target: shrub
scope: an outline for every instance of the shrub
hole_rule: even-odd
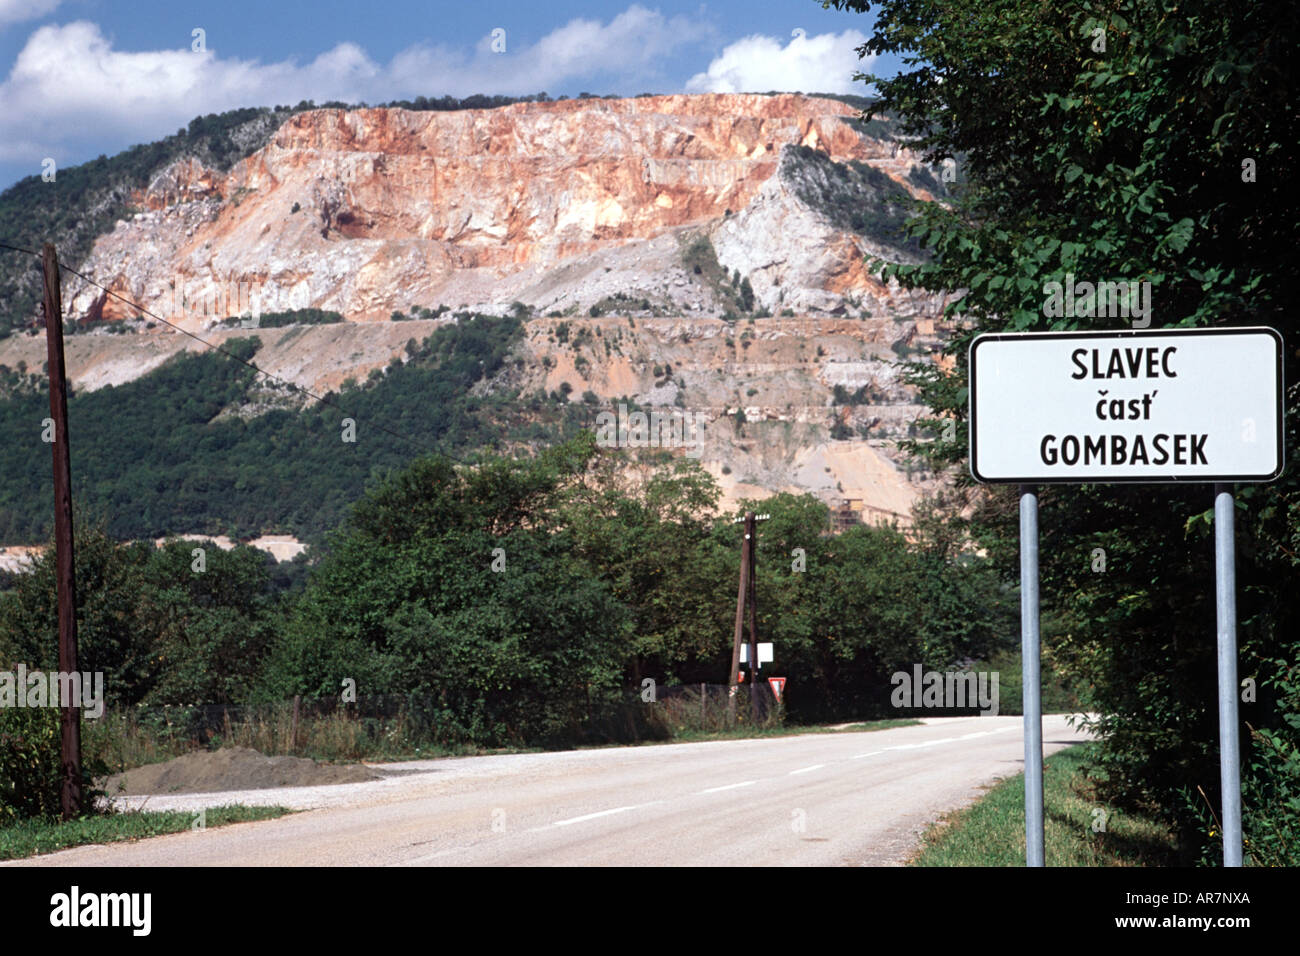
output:
[[[747,276],[740,284],[740,302],[742,310],[748,312],[753,311],[754,301],[754,292],[750,281]]]
[[[861,161],[836,162],[821,152],[802,146],[794,146],[783,152],[783,162],[793,167],[796,184],[795,191],[801,200],[821,212],[836,226],[920,256],[923,250],[913,238],[908,237],[903,230],[914,203],[910,194],[881,171]]]
[[[308,308],[286,311],[261,313],[258,319],[258,328],[274,328],[292,325],[311,325],[340,323],[345,321],[343,315],[335,311]],[[225,319],[219,324],[224,327],[241,327],[242,317],[234,316]],[[397,321],[406,317],[394,312],[392,318]]]
[[[60,711],[55,708],[6,708],[0,708],[0,826],[27,819],[56,817],[60,815],[62,780]],[[83,813],[94,812],[97,797],[103,793],[94,789],[93,777],[105,770],[95,760],[82,760],[82,797]]]

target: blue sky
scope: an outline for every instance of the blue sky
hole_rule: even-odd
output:
[[[421,95],[612,93],[801,90],[807,92],[866,92],[851,74],[865,65],[853,52],[869,32],[870,16],[823,9],[818,0],[590,3],[562,0],[458,3],[368,2],[279,3],[272,0],[189,4],[156,0],[0,0],[0,189],[27,175],[38,174],[47,156],[63,167],[172,133],[197,115],[245,106],[294,104],[304,99],[378,102]],[[894,73],[898,64],[879,60],[869,67],[880,74]],[[202,30],[202,49],[196,50],[195,29]]]

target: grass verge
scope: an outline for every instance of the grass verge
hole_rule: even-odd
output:
[[[83,746],[87,754],[102,762],[110,773],[117,773],[202,750],[216,750],[226,747],[248,747],[268,756],[289,755],[333,763],[396,762],[470,756],[544,752],[548,748],[534,743],[488,747],[470,743],[448,744],[432,741],[429,728],[403,713],[381,718],[360,717],[339,713],[301,718],[295,730],[291,705],[280,704],[250,709],[236,722],[227,718],[221,728],[201,739],[191,719],[193,708],[155,708],[145,715],[130,710],[109,712],[84,728]],[[786,725],[779,709],[773,709],[757,724],[750,722],[748,697],[738,702],[737,723],[728,727],[725,707],[715,702],[702,710],[699,695],[689,694],[648,705],[639,702],[624,710],[606,727],[608,743],[578,744],[578,749],[797,735],[811,733],[860,732],[919,724],[917,719],[909,717],[876,720],[846,726]]]
[[[67,822],[42,820],[23,822],[0,828],[0,860],[18,859],[83,845],[127,841],[185,831],[194,827],[197,818],[195,813],[184,811],[168,811],[160,812],[131,811],[75,819]],[[231,805],[206,809],[204,828],[276,818],[293,811],[282,807],[254,807]]]
[[[1095,784],[1083,771],[1095,744],[1087,743],[1068,748],[1047,759],[1044,770],[1044,799],[1045,861],[1048,866],[1175,866],[1178,858],[1176,840],[1156,818],[1105,807],[1095,796]],[[973,805],[946,815],[925,833],[922,850],[908,863],[913,866],[1024,866],[1026,861],[1024,822],[1024,783],[1022,774],[999,782]]]
[[[921,724],[921,720],[906,718],[891,718],[852,724],[847,726],[807,726],[789,725],[769,727],[756,727],[741,725],[734,728],[704,731],[687,729],[677,731],[670,740],[645,742],[662,743],[677,743],[737,739],[794,736],[807,734],[868,732]]]
[[[671,736],[663,739],[642,739],[631,746],[649,746],[712,741],[784,737],[811,734],[855,733],[876,731],[921,724],[920,720],[908,718],[892,718],[845,725],[783,725],[757,726],[742,724],[729,728],[700,729],[696,728],[682,728],[674,730]],[[610,743],[584,746],[578,749],[604,749],[630,746],[625,743]]]

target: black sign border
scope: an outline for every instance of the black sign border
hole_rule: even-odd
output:
[[[973,339],[968,349],[968,467],[973,479],[982,484],[1050,485],[1152,484],[1266,483],[1276,480],[1285,471],[1285,414],[1284,341],[1278,330],[1263,326],[1248,327],[1139,329],[1012,333],[984,333]],[[1045,478],[985,478],[977,472],[976,419],[976,373],[975,350],[983,342],[1040,339],[1062,340],[1067,339],[1158,337],[1162,336],[1260,334],[1272,335],[1276,343],[1278,406],[1276,441],[1278,466],[1272,474],[1260,476],[1225,475],[1186,477],[1100,477],[1051,479]]]

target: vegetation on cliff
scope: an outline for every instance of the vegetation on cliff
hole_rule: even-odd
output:
[[[473,384],[496,373],[523,328],[514,317],[469,316],[440,328],[363,386],[350,381],[324,405],[268,380],[243,363],[217,353],[182,353],[139,380],[70,397],[69,414],[74,426],[74,492],[80,510],[107,516],[107,530],[120,539],[153,538],[175,533],[254,535],[261,532],[290,532],[309,539],[336,525],[371,477],[437,448],[458,455],[495,444],[506,435],[512,395],[472,396]],[[48,415],[48,399],[31,376],[0,367],[0,379],[14,390],[0,402],[0,441],[14,451],[0,477],[0,541],[36,543],[47,538],[53,516],[48,501],[48,447],[42,440],[42,422]],[[259,339],[251,337],[229,340],[226,350],[255,365]],[[355,441],[346,441],[345,417],[356,421]],[[257,406],[261,414],[244,414],[246,406]]]

